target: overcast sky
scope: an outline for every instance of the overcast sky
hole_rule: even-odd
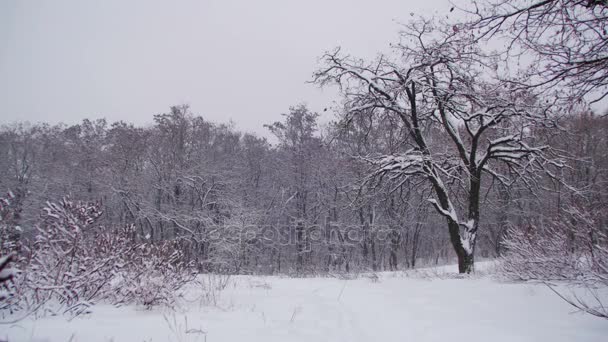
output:
[[[151,123],[153,114],[166,112],[171,105],[189,104],[193,112],[215,122],[234,121],[240,129],[266,135],[263,124],[277,120],[292,105],[305,102],[317,112],[330,105],[337,96],[331,91],[322,91],[307,82],[317,65],[317,58],[325,51],[339,45],[354,55],[372,57],[397,37],[398,24],[411,18],[410,14],[447,14],[450,6],[448,0],[298,0],[256,0],[126,1],[118,0],[88,1],[76,0],[32,1],[2,0],[0,4],[0,123],[7,123],[19,120],[75,123],[85,118],[106,118],[110,121],[123,120],[141,125]]]

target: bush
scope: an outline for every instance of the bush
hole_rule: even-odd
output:
[[[149,307],[155,305],[173,305],[179,290],[194,278],[190,265],[183,261],[183,255],[174,241],[165,241],[154,244],[148,241],[137,241],[133,226],[116,229],[109,229],[96,223],[102,214],[100,203],[73,202],[67,198],[58,203],[48,203],[36,228],[36,234],[30,251],[22,254],[20,262],[23,272],[14,279],[16,290],[10,300],[5,301],[3,309],[9,309],[10,313],[17,311],[31,312],[43,306],[45,312],[55,314],[68,313],[77,315],[86,312],[93,302],[104,301],[118,305],[135,303]]]
[[[598,285],[608,285],[608,238],[606,232],[597,222],[591,214],[572,209],[561,217],[546,224],[528,228],[514,227],[509,228],[503,245],[506,251],[501,264],[502,272],[512,279],[527,280],[566,280]]]
[[[567,302],[580,310],[596,316],[608,319],[608,307],[602,303],[602,297],[597,289],[608,289],[608,235],[605,228],[601,226],[593,213],[578,210],[571,207],[564,215],[544,225],[522,229],[518,227],[512,227],[508,230],[504,244],[506,251],[500,266],[501,273],[509,279],[520,280],[531,280],[544,282],[558,295]],[[564,281],[571,285],[584,288],[589,295],[587,299],[579,297],[574,291],[569,295],[562,294],[547,282],[557,280]]]
[[[143,243],[139,244],[126,255],[123,268],[112,284],[112,303],[117,304],[123,304],[134,303],[148,307],[161,304],[172,306],[180,289],[193,280],[195,276],[190,265],[183,261],[183,254],[173,241],[165,241],[157,244]]]

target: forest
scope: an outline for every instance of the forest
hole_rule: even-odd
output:
[[[19,124],[3,127],[0,134],[2,153],[2,186],[10,192],[4,196],[4,244],[32,240],[38,231],[24,227],[35,227],[48,214],[41,211],[55,201],[63,211],[69,205],[104,212],[93,224],[108,230],[132,229],[132,240],[154,243],[173,241],[198,270],[250,274],[344,272],[366,270],[392,270],[448,262],[456,257],[441,213],[434,208],[432,186],[419,177],[402,177],[403,171],[419,172],[397,158],[411,149],[403,128],[395,118],[363,116],[349,123],[348,129],[342,129],[339,122],[324,128],[317,126],[317,115],[302,105],[291,108],[284,116],[284,120],[267,125],[277,142],[271,145],[267,139],[240,132],[229,126],[215,124],[191,113],[187,106],[175,106],[166,114],[154,115],[154,126],[138,127],[122,122],[108,124],[104,119],[86,120],[77,125]],[[608,119],[588,112],[560,117],[559,129],[536,128],[527,138],[524,146],[548,146],[562,155],[563,167],[532,174],[532,167],[518,179],[506,179],[510,165],[499,166],[481,177],[479,196],[480,228],[475,251],[480,258],[494,258],[505,254],[506,232],[523,233],[534,229],[584,217],[597,223],[606,222],[607,193],[606,187]],[[448,168],[445,183],[457,213],[467,210],[467,171],[455,160],[457,153],[441,130],[436,128],[426,138]]]
[[[202,274],[347,278],[457,263],[458,274],[474,276],[479,261],[497,261],[500,277],[514,281],[559,281],[600,291],[608,286],[608,114],[600,105],[608,93],[608,40],[606,36],[608,8],[605,1],[556,0],[552,1],[523,1],[527,6],[511,6],[508,1],[483,1],[485,6],[462,8],[472,20],[455,22],[439,18],[415,18],[403,25],[391,53],[361,60],[338,47],[321,54],[318,69],[311,71],[310,86],[338,89],[341,98],[318,114],[301,102],[285,109],[278,122],[260,122],[269,134],[263,136],[239,130],[235,125],[206,120],[204,107],[195,112],[188,104],[174,104],[164,113],[150,113],[150,123],[142,126],[92,116],[75,124],[14,122],[0,125],[0,282],[0,318],[46,311],[76,315],[84,314],[99,301],[121,306],[134,303],[147,307],[176,304],[178,292]],[[594,316],[608,318],[606,306],[575,297],[554,290],[563,300]],[[505,43],[503,49],[488,50],[497,41]],[[321,123],[320,117],[332,117],[331,123]]]

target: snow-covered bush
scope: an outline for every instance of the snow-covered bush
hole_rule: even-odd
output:
[[[7,255],[18,250],[20,245],[19,242],[19,236],[21,231],[21,227],[14,225],[14,219],[16,215],[12,201],[16,196],[10,191],[5,197],[0,197],[0,251],[1,255]]]
[[[6,197],[0,197],[0,310],[11,307],[15,301],[14,297],[17,290],[15,286],[15,277],[19,275],[20,271],[15,265],[17,257],[17,252],[21,249],[21,245],[19,239],[20,228],[14,224],[15,209],[12,205],[12,201],[15,197],[13,193],[9,192]]]
[[[543,281],[564,300],[582,311],[604,318],[608,318],[608,308],[597,294],[597,289],[608,289],[608,235],[606,227],[602,227],[592,213],[581,211],[571,207],[561,216],[546,224],[528,228],[512,227],[508,230],[504,245],[506,252],[500,265],[501,273],[510,279]],[[563,294],[551,286],[548,281],[561,280],[573,285],[586,288],[591,295],[590,299],[579,298],[574,292],[570,295]]]
[[[42,216],[42,222],[36,227],[37,234],[34,240],[30,261],[24,272],[23,286],[29,290],[27,294],[35,303],[48,302],[58,303],[61,311],[73,311],[77,313],[88,307],[90,302],[103,295],[103,290],[109,283],[117,268],[118,262],[121,256],[118,250],[113,254],[97,254],[95,249],[91,248],[93,241],[88,239],[93,231],[100,228],[95,225],[96,221],[102,214],[99,204],[91,203],[73,202],[66,198],[58,203],[47,203]]]
[[[608,238],[607,233],[590,214],[572,208],[560,217],[547,223],[536,226],[520,227],[509,227],[506,238],[503,244],[506,250],[501,265],[503,273],[513,279],[528,280],[573,280],[587,283],[608,285]]]
[[[120,272],[113,281],[111,287],[111,301],[115,304],[123,304],[134,303],[148,307],[161,304],[172,306],[182,287],[195,279],[190,265],[183,261],[183,255],[174,241],[164,241],[156,244],[146,243],[140,243],[127,253],[121,261],[124,263]]]
[[[41,308],[53,314],[67,313],[78,314],[85,312],[92,302],[103,301],[115,304],[137,303],[147,307],[160,304],[173,305],[179,289],[195,278],[189,266],[184,260],[183,255],[174,241],[149,242],[137,240],[133,225],[113,230],[97,223],[102,214],[101,205],[97,203],[74,202],[66,198],[58,203],[48,203],[44,209],[30,250],[21,260],[22,273],[14,279],[17,291],[1,308],[11,312],[20,311],[30,312]]]
[[[14,254],[10,254],[5,256],[0,257],[0,310],[13,294],[12,287],[12,281],[16,274],[17,274],[16,270],[10,267],[11,262]]]

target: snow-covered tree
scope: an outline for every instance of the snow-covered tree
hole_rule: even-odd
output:
[[[535,129],[549,125],[547,106],[542,106],[532,92],[513,90],[508,82],[501,81],[499,61],[480,49],[474,38],[459,27],[428,20],[420,20],[408,23],[401,34],[401,41],[395,45],[395,56],[381,56],[370,62],[344,55],[339,49],[324,55],[324,66],[314,74],[315,82],[321,85],[338,84],[344,96],[344,122],[348,124],[355,116],[391,116],[398,118],[405,131],[400,153],[388,155],[370,155],[362,156],[373,166],[368,181],[377,183],[387,179],[399,185],[412,177],[421,177],[431,183],[434,195],[429,201],[446,221],[451,242],[458,258],[460,272],[468,273],[473,270],[474,256],[481,214],[483,180],[510,184],[517,179],[526,182],[534,182],[534,175],[548,163],[547,154],[548,146],[537,146],[532,142]],[[507,172],[499,172],[495,164],[505,164]]]
[[[319,224],[319,199],[315,193],[315,177],[318,171],[314,164],[316,160],[315,156],[321,152],[321,140],[315,136],[318,114],[310,111],[304,105],[291,108],[289,113],[284,115],[284,121],[266,125],[279,141],[278,151],[281,155],[282,197],[281,201],[284,206],[286,216],[283,225],[290,231],[288,235],[294,237],[296,268],[297,272],[303,272],[306,257],[310,255],[310,245],[309,236],[311,226]]]
[[[530,80],[526,83],[513,82],[513,86],[524,89],[531,87],[549,92],[554,96],[561,93],[554,93],[555,87],[564,87],[568,90],[562,94],[564,99],[574,105],[585,99],[592,102],[600,101],[608,95],[608,41],[606,37],[606,28],[608,24],[608,2],[601,0],[480,0],[462,9],[474,18],[465,29],[473,33],[479,41],[486,43],[493,40],[504,42],[499,50],[503,58],[511,63],[512,68],[517,69],[516,63],[523,59],[531,67],[523,70],[523,74]]]

